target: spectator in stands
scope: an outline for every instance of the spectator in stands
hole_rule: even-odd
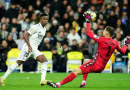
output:
[[[29,5],[28,8],[28,13],[27,17],[30,18],[31,18],[33,13],[34,13],[34,9],[32,5]]]
[[[78,44],[79,45],[79,49],[83,54],[85,59],[87,57],[88,53],[88,43],[86,39],[84,38],[81,40],[83,41]]]
[[[39,45],[39,50],[42,51],[51,51],[52,47],[50,44],[50,39],[46,37],[44,38],[44,42],[41,42],[40,47]]]
[[[21,37],[15,41],[18,46],[18,49],[21,50],[25,42],[23,33],[22,32],[19,36]]]
[[[4,17],[2,17],[0,23],[0,28],[2,25],[3,24],[7,23],[6,22],[6,18]]]
[[[80,29],[80,25],[78,24],[82,23],[79,18],[79,14],[77,12],[75,13],[74,13],[72,25],[73,28],[76,28],[76,26],[77,26],[77,30],[76,32]],[[75,24],[73,27],[73,22],[76,22],[74,23],[78,25],[76,25]]]
[[[59,72],[61,69],[62,63],[61,58],[57,51],[57,48],[55,46],[53,49],[52,47],[53,58],[52,56],[53,64],[53,71],[55,72]]]
[[[73,39],[72,44],[70,47],[70,51],[79,51],[79,48],[78,43],[76,39]],[[79,41],[79,43],[80,43],[80,42]]]
[[[63,18],[63,20],[61,20],[61,24],[64,25],[66,23],[72,24],[70,22],[68,13],[64,13]]]
[[[64,25],[64,31],[68,34],[70,29],[70,25],[67,21]]]
[[[6,59],[7,61],[7,54],[9,50],[7,41],[5,40],[3,40],[1,45],[0,46],[0,68],[3,72],[7,70]]]
[[[59,27],[58,22],[57,20],[53,20],[52,24],[52,28],[51,26],[50,31],[53,37],[54,37],[54,36],[56,33]]]
[[[121,41],[122,39],[121,33],[116,33],[116,37],[114,38],[118,41]]]
[[[0,29],[1,38],[3,39],[7,39],[8,35],[8,32],[6,24],[2,24],[1,31]]]
[[[121,17],[122,24],[126,26],[128,22],[128,19],[127,12],[123,11],[125,12],[122,12],[122,19]]]
[[[7,17],[5,22],[8,28],[9,26],[10,28],[10,19],[8,18]]]
[[[32,24],[29,18],[27,17],[24,19],[26,20],[21,22],[22,31],[26,31],[30,28]]]
[[[77,42],[78,44],[81,40],[81,37],[79,35],[75,30],[74,28],[71,28],[70,32],[67,37],[68,39],[69,45],[71,46],[72,45],[72,41],[75,39]]]
[[[67,40],[66,36],[65,36],[63,31],[61,31],[57,34],[59,35],[56,35],[56,41],[61,43],[63,45],[65,43],[67,43]]]
[[[83,13],[83,8],[82,7],[84,6],[79,6],[77,10],[78,15],[79,13],[79,18],[78,22],[80,27],[83,27],[83,24],[82,24],[84,20],[83,15],[82,17]]]
[[[9,32],[11,32],[11,30],[14,26],[17,30],[17,32],[20,32],[21,30],[21,24],[18,24],[17,18],[12,18],[12,23],[10,25]]]
[[[52,46],[56,45],[56,42],[54,36],[53,38],[50,32],[47,32],[46,34],[46,38],[49,38],[50,42],[51,47]]]
[[[125,34],[122,32],[124,31],[120,29],[122,28],[116,28],[115,33],[120,33],[121,35]]]
[[[63,50],[62,46],[60,42],[56,42],[56,46],[57,52],[60,56],[61,54],[62,56]]]
[[[33,25],[38,23],[39,21],[39,20],[36,13],[33,13],[31,19],[31,21]]]
[[[12,18],[17,18],[18,14],[18,8],[17,8],[15,3],[11,3],[11,4],[10,8],[6,11],[6,17],[9,17],[11,21]]]
[[[70,48],[67,43],[64,43],[63,46],[63,54],[61,55],[64,55],[64,58],[70,50]]]
[[[56,34],[58,34],[60,32],[64,32],[64,26],[62,25],[60,25]]]
[[[7,42],[9,46],[7,46],[11,49],[15,43],[15,42],[10,34],[9,36],[8,34]]]
[[[5,9],[1,3],[0,4],[0,12],[2,12],[0,15],[0,19],[5,16],[5,11],[6,13]]]
[[[34,6],[35,10],[43,11],[42,10],[42,4],[40,0],[36,0],[36,4]],[[43,1],[44,1],[45,0],[43,0]]]
[[[51,2],[51,7],[50,8],[52,12],[51,12],[54,16],[54,11],[57,10],[58,11],[62,11],[61,8],[62,8],[61,4],[59,0],[53,0],[52,4]]]
[[[103,30],[98,30],[97,33],[98,36],[102,36],[103,34]]]
[[[125,26],[122,24],[121,19],[118,19],[116,24],[116,28],[120,28],[124,30],[125,29]],[[124,32],[126,31],[122,31]]]
[[[70,17],[69,22],[72,23],[73,22],[74,12],[73,8],[69,13],[69,19]]]
[[[80,34],[81,38],[82,39],[86,39],[87,41],[88,38],[86,34],[86,28],[83,27],[81,30],[81,36]]]
[[[10,33],[11,37],[12,35],[13,40],[17,40],[18,38],[18,33],[15,27],[13,27]]]
[[[116,16],[114,11],[112,9],[110,12],[109,18],[107,18],[107,25],[114,27],[115,27],[115,24],[117,20],[117,16]]]
[[[98,45],[92,38],[88,46],[88,55],[90,59],[92,59],[96,53],[96,52]]]

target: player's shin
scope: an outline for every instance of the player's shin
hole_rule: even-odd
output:
[[[6,72],[2,78],[6,79],[11,72],[16,68],[18,67],[18,64],[15,62],[13,65],[9,66]]]
[[[80,88],[82,88],[86,86],[86,81],[88,74],[87,72],[87,74],[83,74],[83,78],[82,82],[80,86]]]
[[[44,84],[46,84],[46,80],[45,82],[46,78],[45,80],[46,76],[47,68],[48,62],[44,62],[42,63],[41,72],[41,82]]]
[[[83,77],[82,84],[85,83],[86,85],[86,81],[88,74],[87,72],[87,74],[83,74]]]
[[[72,72],[73,73],[71,73],[64,79],[60,82],[58,83],[56,83],[60,86],[69,82],[76,78],[76,74]]]

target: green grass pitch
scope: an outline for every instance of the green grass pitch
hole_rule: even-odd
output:
[[[121,74],[117,73],[111,74],[104,74],[106,73],[97,74],[93,73],[88,75],[87,83],[87,87],[85,88],[79,88],[80,84],[82,80],[82,75],[77,77],[76,79],[69,83],[59,88],[53,88],[49,86],[45,85],[46,86],[40,86],[40,75],[42,74],[38,73],[12,73],[7,79],[5,83],[5,86],[0,86],[0,90],[130,90],[130,74]],[[61,80],[69,74],[67,73],[47,73],[47,77],[45,77],[49,80],[53,80],[51,81],[57,82]],[[5,73],[0,73],[0,77],[1,76]]]

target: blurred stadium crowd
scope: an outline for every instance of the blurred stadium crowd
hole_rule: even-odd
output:
[[[89,10],[96,12],[97,16],[96,22],[93,22],[91,26],[93,32],[98,35],[101,36],[104,28],[108,25],[114,27],[115,29],[115,35],[113,38],[117,40],[120,44],[121,46],[125,45],[123,43],[123,41],[125,37],[130,35],[130,7],[129,0],[0,0],[0,70],[5,72],[7,68],[6,63],[8,53],[11,49],[16,48],[21,49],[24,43],[25,43],[23,34],[33,25],[38,23],[39,21],[39,16],[38,18],[39,13],[45,11],[49,13],[49,22],[46,26],[47,30],[45,38],[44,38],[39,47],[40,52],[41,51],[52,51],[53,55],[53,61],[54,71],[61,72],[65,71],[66,67],[66,54],[70,51],[79,51],[83,52],[84,57],[87,58],[93,58],[94,54],[96,53],[97,47],[97,43],[93,40],[86,36],[85,20],[84,19],[82,15],[84,11]],[[122,56],[121,54],[115,51],[114,55],[121,58]],[[125,55],[127,56],[130,51],[130,44]],[[35,67],[30,67],[33,68]]]

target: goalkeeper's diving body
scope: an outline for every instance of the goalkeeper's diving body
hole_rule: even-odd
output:
[[[126,52],[127,46],[130,42],[128,40],[130,39],[127,39],[126,44],[121,48],[116,40],[113,40],[112,37],[114,32],[114,28],[113,28],[109,26],[106,27],[103,32],[103,37],[95,35],[95,34],[91,32],[91,27],[90,29],[91,25],[90,27],[91,18],[90,13],[86,13],[85,11],[85,18],[87,22],[86,25],[86,32],[87,36],[88,36],[92,39],[96,41],[98,44],[98,49],[96,54],[94,58],[95,59],[90,60],[82,65],[77,69],[76,69],[66,77],[66,78],[59,82],[58,83],[48,82],[48,85],[54,87],[54,88],[58,88],[63,85],[71,81],[77,77],[79,75],[83,75],[83,80],[86,81],[87,75],[92,72],[99,73],[103,71],[106,65],[110,58],[110,57],[115,50],[116,49],[120,52],[124,54]],[[80,88],[81,87],[85,87],[86,86],[86,82],[83,83],[85,84],[81,84]]]
[[[45,35],[46,31],[45,25],[48,23],[48,19],[49,19],[48,13],[44,12],[42,13],[40,13],[39,18],[40,18],[40,22],[38,24],[34,25],[26,32],[24,36],[25,40],[26,43],[23,46],[20,54],[17,60],[13,65],[9,66],[7,71],[6,72],[0,79],[0,85],[4,85],[4,83],[5,79],[9,76],[7,75],[10,75],[13,70],[22,64],[23,64],[24,60],[25,62],[31,55],[35,56],[33,57],[40,62],[41,62],[41,80],[40,84],[43,85],[47,83],[47,81],[45,79],[46,75],[47,67],[48,62],[44,55],[38,50],[38,47],[40,43]]]

